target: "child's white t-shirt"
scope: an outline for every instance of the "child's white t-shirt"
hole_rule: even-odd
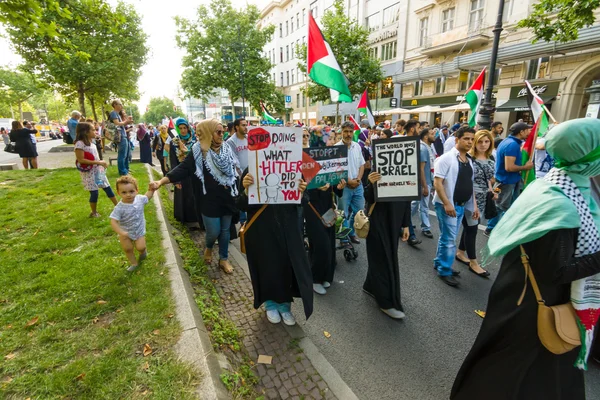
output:
[[[110,216],[110,218],[119,221],[121,228],[127,232],[130,239],[132,240],[136,240],[146,235],[146,226],[144,212],[144,208],[149,200],[145,195],[137,195],[132,204],[127,204],[120,201],[115,207]]]

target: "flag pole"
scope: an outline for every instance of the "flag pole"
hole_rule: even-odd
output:
[[[306,127],[309,127],[308,108],[308,75],[305,74],[305,94],[304,98],[305,102],[305,123]]]
[[[464,101],[465,97],[463,94],[462,98],[463,97],[459,104],[454,108],[452,116],[449,118],[445,124],[446,125],[450,124],[449,123],[449,121],[454,115],[458,110],[457,107],[461,105]]]
[[[540,105],[552,120],[554,124],[558,124],[558,122],[553,116],[544,104]]]

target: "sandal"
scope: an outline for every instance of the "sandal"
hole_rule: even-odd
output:
[[[233,272],[233,268],[231,265],[228,260],[220,260],[219,263],[220,268],[227,274],[232,274]]]
[[[208,265],[209,264],[212,262],[212,249],[208,249],[207,247],[204,252],[204,263]]]
[[[98,218],[102,216],[99,213],[95,212],[95,213],[93,212],[91,213],[90,213],[89,217],[92,218]]]

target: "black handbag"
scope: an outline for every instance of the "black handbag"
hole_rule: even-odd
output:
[[[15,143],[12,142],[7,144],[6,145],[4,149],[5,152],[14,153],[14,154],[18,153],[16,147]]]
[[[486,193],[486,197],[484,211],[484,217],[488,220],[492,219],[498,215],[498,213],[494,199],[494,193],[488,190]],[[486,181],[489,186],[489,180],[485,171],[484,166],[480,164]]]

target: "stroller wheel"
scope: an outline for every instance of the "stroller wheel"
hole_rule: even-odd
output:
[[[356,260],[358,256],[358,252],[357,251],[353,249],[352,251],[353,259]]]
[[[344,257],[348,262],[352,261],[353,257],[352,252],[350,250],[346,249],[345,251],[344,249]]]

